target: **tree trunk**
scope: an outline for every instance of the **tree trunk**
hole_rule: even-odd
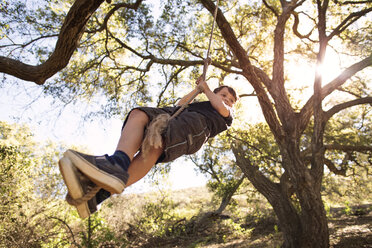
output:
[[[274,203],[271,204],[279,220],[279,227],[283,234],[284,241],[281,247],[290,248],[314,248],[329,247],[329,238],[327,221],[322,202],[307,202],[311,209],[303,210],[299,214],[285,195],[279,194],[280,199],[276,199]]]
[[[326,215],[321,197],[320,189],[321,179],[315,178],[311,173],[310,169],[308,169],[300,156],[299,149],[296,149],[294,143],[287,140],[286,143],[290,145],[282,152],[283,162],[283,166],[289,174],[287,175],[282,175],[288,177],[288,181],[284,178],[281,182],[282,192],[286,192],[280,196],[290,202],[290,198],[293,192],[289,192],[287,184],[292,185],[300,206],[300,210],[298,212],[300,223],[300,232],[298,237],[287,237],[295,242],[299,238],[299,244],[297,247],[305,248],[310,247],[324,248],[329,246],[329,233]],[[287,210],[284,214],[284,218],[288,218],[288,214],[294,214]],[[290,241],[285,247],[294,247]],[[283,230],[283,234],[290,231]]]
[[[241,177],[231,189],[227,192],[226,192],[222,198],[219,208],[215,211],[213,212],[217,214],[222,214],[222,213],[228,205],[230,202],[235,193],[238,189],[242,183],[245,177],[244,175],[243,177]]]
[[[237,146],[233,148],[237,164],[256,189],[267,199],[273,208],[279,220],[279,226],[283,234],[284,241],[282,247],[291,248],[307,248],[312,247],[321,248],[325,248],[329,246],[329,235],[326,215],[323,204],[321,199],[320,188],[315,185],[317,181],[314,180],[307,169],[297,155],[298,153],[292,151],[283,155],[283,167],[287,170],[283,174],[280,183],[273,183],[260,171],[258,166],[254,166],[241,148]],[[295,209],[292,198],[294,192],[298,200],[300,210]],[[293,162],[294,159],[297,163]]]
[[[326,215],[322,201],[320,198],[320,192],[318,197],[316,199],[308,198],[308,201],[301,205],[307,205],[309,208],[304,207],[301,213],[301,226],[303,227],[302,234],[302,238],[300,247],[329,247],[329,232],[328,228]]]
[[[287,196],[286,192],[282,189],[281,185],[277,185],[280,191],[281,192],[274,195],[271,195],[267,198],[272,206],[274,210],[279,221],[279,227],[282,232],[284,241],[282,247],[289,247],[293,248],[296,247],[300,247],[302,230],[301,223],[299,216],[296,210],[292,204]]]

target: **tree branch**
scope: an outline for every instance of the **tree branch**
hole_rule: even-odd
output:
[[[67,222],[57,217],[51,216],[50,216],[47,218],[54,219],[55,219],[59,221],[67,227],[69,233],[70,233],[72,240],[73,244],[74,244],[78,247],[82,247],[76,242],[75,237],[75,236],[72,230],[68,224],[66,223]]]
[[[107,13],[105,17],[103,22],[100,27],[94,30],[85,31],[88,33],[93,33],[102,31],[107,28],[107,25],[108,21],[110,18],[118,9],[123,8],[134,9],[134,10],[138,9],[138,8],[143,1],[144,0],[137,0],[136,2],[131,4],[125,3],[123,3],[113,4],[114,7]]]
[[[280,191],[278,185],[274,183],[270,180],[260,171],[258,166],[252,165],[250,160],[245,156],[245,152],[241,150],[241,148],[233,144],[232,146],[232,150],[235,156],[237,165],[239,166],[244,174],[259,192],[263,194],[270,202],[273,202],[275,197],[276,196],[280,195]]]
[[[324,162],[326,166],[327,166],[329,170],[333,172],[334,174],[339,175],[346,176],[346,169],[344,168],[338,169],[332,161],[328,159],[325,159]]]
[[[197,162],[193,157],[194,156],[189,156],[189,157],[193,163],[197,166],[200,171],[208,174],[220,184],[222,184],[222,183],[219,177],[217,172],[214,169],[213,165],[210,163],[209,162],[205,164],[208,168],[206,168],[206,169],[200,166],[200,163]]]
[[[363,145],[357,146],[349,145],[331,144],[327,144],[329,145],[324,145],[324,148],[327,150],[340,150],[345,152],[349,151],[364,152],[372,151],[372,146],[361,146]]]
[[[328,35],[327,39],[329,40],[334,36],[339,34],[345,30],[348,27],[360,18],[364,16],[368,13],[372,11],[372,8],[367,8],[369,9],[365,9],[358,12],[352,13],[344,20]]]
[[[226,192],[225,193],[222,198],[220,205],[218,209],[213,212],[217,214],[222,214],[222,213],[227,206],[230,202],[233,196],[236,192],[240,186],[243,182],[245,177],[244,173],[239,180],[234,184],[232,188],[231,188]]]
[[[253,91],[253,93],[248,94],[244,93],[246,94],[240,94],[239,97],[240,98],[253,96],[257,96],[257,93],[256,95]]]
[[[14,47],[14,46],[24,48],[32,44],[37,41],[48,38],[53,38],[58,37],[58,34],[52,34],[48,35],[44,35],[31,40],[25,43],[21,44],[14,44],[0,45],[0,48],[10,47]],[[17,48],[13,49],[15,50]]]
[[[274,32],[274,56],[272,80],[274,82],[271,88],[268,88],[269,91],[274,100],[277,113],[280,120],[284,129],[288,133],[293,132],[297,130],[295,127],[296,123],[295,119],[295,114],[290,102],[289,101],[288,95],[284,86],[284,36],[285,32],[286,24],[291,14],[297,6],[304,1],[299,1],[299,4],[297,1],[289,2],[285,1],[281,1],[282,5],[282,12],[278,19]]]
[[[279,17],[279,15],[275,9],[271,6],[268,4],[266,0],[263,0],[264,5],[277,17]]]
[[[335,3],[343,5],[352,4],[361,4],[370,3],[370,0],[368,0],[362,1],[364,0],[358,1],[351,1],[339,2],[338,0],[334,0],[335,2]]]
[[[233,53],[238,60],[239,61],[239,65],[242,70],[242,75],[250,82],[254,89],[257,94],[258,99],[262,109],[263,114],[270,127],[273,132],[275,137],[280,141],[284,135],[281,127],[274,110],[271,102],[264,88],[261,83],[260,79],[257,75],[255,70],[250,61],[249,57],[244,49],[241,45],[228,22],[220,9],[219,9],[217,14],[216,21],[219,28],[223,37]],[[204,6],[212,15],[216,7],[211,0],[200,0]]]
[[[350,78],[358,72],[362,70],[367,67],[372,65],[372,54],[370,56],[354,64],[347,68],[337,77],[329,83],[322,88],[321,93],[321,99],[323,99],[343,84]],[[300,127],[301,133],[305,129],[313,113],[313,107],[314,95],[309,98],[309,99],[301,110],[300,113]]]
[[[292,29],[295,35],[301,39],[309,39],[311,34],[312,34],[312,29],[308,34],[304,35],[300,34],[298,30],[299,20],[298,13],[294,11],[291,13],[294,17],[294,23]]]
[[[91,16],[103,2],[103,0],[76,0],[72,7],[70,9],[61,28],[58,40],[54,51],[47,61],[42,64],[35,66],[26,64],[11,58],[0,56],[0,72],[8,74],[27,81],[31,81],[41,85],[49,78],[62,69],[67,65],[74,51],[75,51],[84,32],[85,26],[88,20]]]
[[[176,78],[177,78],[180,73],[184,71],[187,67],[180,67],[182,68],[178,68],[174,73],[172,73],[170,78],[169,78],[161,91],[158,96],[157,105],[159,108],[161,101],[161,100],[170,83]]]
[[[370,56],[358,62],[347,68],[336,78],[322,88],[322,99],[323,99],[343,84],[350,78],[358,72],[362,70],[367,67],[372,65],[372,53]]]
[[[333,115],[347,108],[358,105],[363,104],[369,103],[372,104],[372,97],[365,97],[367,98],[362,98],[342,103],[333,107],[324,113],[323,120],[325,122],[329,120]]]
[[[164,65],[176,65],[188,67],[191,66],[201,65],[205,64],[203,59],[197,60],[180,60],[168,59],[158,58],[151,54],[142,54],[137,51],[133,48],[129,46],[118,38],[114,36],[114,35],[110,33],[112,38],[123,48],[128,50],[137,56],[145,60],[150,60],[147,65],[146,68],[142,69],[136,69],[143,72],[148,71],[153,63],[156,63]],[[218,64],[212,63],[216,66]],[[131,69],[135,69],[134,67]]]

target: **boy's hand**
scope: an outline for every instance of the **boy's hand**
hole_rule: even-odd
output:
[[[204,81],[202,76],[197,79],[196,83],[197,83],[199,89],[206,95],[212,106],[218,113],[224,117],[228,117],[230,114],[230,107],[226,104],[225,103],[221,94],[215,93],[211,91],[208,85],[205,80]]]
[[[206,91],[210,90],[208,85],[205,80],[204,81],[201,75],[197,80],[196,83],[199,87],[201,90],[201,91],[205,93]]]

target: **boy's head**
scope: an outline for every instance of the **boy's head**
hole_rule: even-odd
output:
[[[238,97],[235,91],[232,87],[224,85],[223,85],[214,89],[213,92],[218,95],[222,97],[222,98],[225,103],[226,104],[231,107],[237,102],[238,98]]]

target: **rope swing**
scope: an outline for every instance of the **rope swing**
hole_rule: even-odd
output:
[[[168,125],[168,122],[176,117],[194,100],[196,96],[202,92],[202,90],[198,84],[195,89],[196,91],[187,101],[187,102],[182,105],[172,116],[168,114],[161,114],[157,116],[152,120],[147,129],[146,135],[142,143],[141,151],[146,159],[151,147],[157,148],[161,148],[163,144],[162,137],[161,135],[164,131]],[[202,78],[205,81],[207,70],[212,61],[209,56],[213,39],[213,35],[218,8],[218,0],[217,1],[216,6],[214,11],[212,28],[210,34],[209,43],[204,62]]]
[[[200,88],[199,84],[196,88],[196,92],[189,98],[185,104],[184,104],[171,116],[168,114],[161,114],[152,120],[147,129],[146,135],[142,143],[141,151],[146,159],[148,153],[151,147],[158,148],[162,148],[162,137],[161,135],[167,126],[169,121],[176,117],[187,107],[189,103],[193,101],[196,96],[202,92],[201,86]],[[92,187],[87,188],[85,195],[77,199],[73,199],[68,192],[66,196],[66,201],[71,205],[77,206],[81,204],[84,204],[95,196],[97,192],[102,188],[96,185]],[[202,79],[205,80],[208,67],[212,61],[209,56],[213,39],[213,35],[216,17],[218,9],[218,0],[217,1],[213,18],[213,22],[211,31],[209,41],[208,49],[205,56],[203,70]]]

